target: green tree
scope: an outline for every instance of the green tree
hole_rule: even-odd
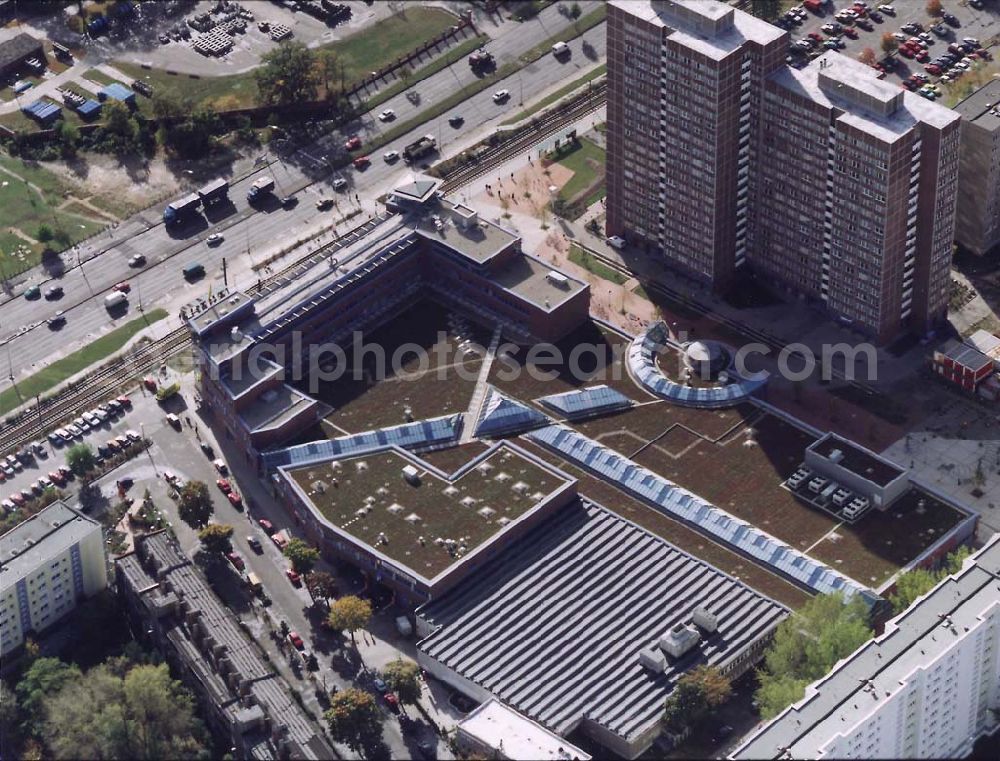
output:
[[[43,223],[38,228],[36,234],[36,238],[39,242],[48,243],[54,239],[54,233],[51,227],[47,224]]]
[[[15,692],[22,714],[29,718],[36,714],[45,698],[58,692],[68,684],[83,677],[80,671],[75,665],[67,664],[57,658],[43,657],[35,661],[16,685]]]
[[[169,90],[157,90],[153,96],[151,105],[153,114],[156,119],[177,118],[189,113],[193,110],[190,99],[178,92]]]
[[[302,540],[297,538],[291,538],[283,549],[283,554],[291,561],[295,571],[301,574],[305,574],[309,573],[319,559],[319,551],[312,547]]]
[[[281,42],[278,47],[262,56],[261,64],[255,72],[261,103],[284,105],[315,100],[319,78],[315,70],[315,54],[303,44],[297,41]]]
[[[215,112],[205,108],[197,108],[191,113],[189,118],[167,129],[166,136],[166,141],[169,146],[180,155],[187,158],[201,158],[210,152],[213,146],[215,134],[221,131],[221,123],[218,116]]]
[[[351,687],[340,691],[331,696],[329,709],[323,714],[333,738],[342,742],[356,752],[380,739],[382,732],[382,720],[381,713],[372,694],[366,691]]]
[[[208,488],[204,482],[193,480],[186,483],[181,490],[180,494],[179,511],[180,518],[193,528],[200,528],[207,524],[213,512],[213,505]]]
[[[139,125],[128,106],[122,102],[111,100],[104,105],[103,112],[105,123],[103,130],[104,137],[110,141],[112,147],[124,153],[136,153],[139,148]]]
[[[578,2],[573,2],[570,6],[569,11],[569,15],[571,19],[576,20],[581,16],[582,12],[581,8]]]
[[[838,660],[848,655],[869,639],[872,633],[867,622],[868,609],[858,595],[845,602],[841,592],[830,595],[820,595],[812,599],[778,626],[773,640],[764,657],[764,665],[758,673],[760,686],[756,694],[763,718],[771,718],[793,702],[801,698],[805,686],[825,675]]]
[[[21,740],[19,724],[19,709],[16,695],[5,682],[0,681],[0,738],[3,738],[3,743],[5,750],[4,756],[17,757],[17,754],[12,752],[20,746]]]
[[[728,700],[732,693],[730,682],[717,668],[702,665],[687,673],[679,679],[677,685],[666,701],[664,719],[667,728],[674,733],[679,733],[687,727],[695,727],[711,715],[711,711]]]
[[[899,576],[896,581],[894,592],[889,598],[895,613],[899,613],[907,609],[915,600],[928,592],[947,576],[955,573],[960,570],[964,561],[970,554],[969,548],[964,545],[947,556],[941,568],[937,570],[930,570],[922,568],[915,568]]]
[[[382,673],[385,682],[395,694],[401,704],[415,704],[419,699],[422,689],[419,666],[412,661],[397,658],[386,665]]]
[[[324,92],[327,99],[331,99],[333,86],[337,84],[339,79],[339,90],[343,90],[343,67],[337,54],[331,50],[324,50],[317,53],[318,68],[323,84]]]
[[[752,0],[751,11],[754,16],[770,21],[776,19],[781,9],[781,3],[777,0]]]
[[[314,601],[323,600],[327,602],[337,596],[339,590],[335,579],[331,574],[321,571],[312,571],[305,574],[304,581],[306,587],[311,597]]]
[[[75,156],[77,152],[77,147],[79,140],[79,129],[73,124],[64,120],[60,120],[55,127],[55,132],[60,142],[61,151],[64,158],[69,158]]]
[[[222,554],[230,552],[232,549],[231,540],[234,530],[232,526],[223,524],[211,523],[200,530],[198,536],[204,550],[209,553],[216,554]]]
[[[333,629],[339,631],[346,631],[350,634],[352,643],[356,642],[355,635],[357,630],[367,627],[371,620],[372,610],[369,602],[353,595],[349,595],[340,598],[331,605],[327,620],[328,625]]]
[[[187,758],[204,755],[204,731],[194,714],[193,700],[178,682],[171,679],[166,665],[141,665],[132,667],[123,678],[103,664],[88,671],[85,678],[71,682],[43,702],[44,740],[52,757],[59,759],[84,758],[123,758],[140,759]]]
[[[96,465],[96,457],[91,447],[85,443],[79,443],[69,448],[66,453],[66,461],[69,468],[78,476],[82,476],[93,470]]]

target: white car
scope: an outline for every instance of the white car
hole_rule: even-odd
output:
[[[878,10],[884,13],[891,15],[895,15],[895,9],[893,5],[889,4],[881,4],[878,6]]]
[[[906,34],[899,32],[892,33],[892,37],[896,40],[900,42],[905,42],[908,38]]]
[[[933,40],[932,35],[927,32],[920,32],[917,36],[922,40],[926,42],[930,42]]]
[[[979,43],[978,39],[970,37],[964,37],[961,42],[979,47]]]
[[[395,119],[395,114],[394,110],[390,108],[382,111],[378,114],[378,120],[385,122]]]
[[[332,184],[334,189],[341,190],[347,187],[348,183],[346,179],[342,177],[338,177],[334,179]]]
[[[510,91],[506,89],[502,89],[497,91],[493,94],[492,98],[495,103],[500,103],[508,99],[510,95]]]
[[[207,245],[217,245],[223,241],[223,236],[218,233],[214,233],[209,235],[206,239]]]
[[[622,237],[618,236],[610,236],[606,241],[608,244],[616,249],[620,249],[624,248],[626,242]]]
[[[396,150],[392,150],[387,152],[383,156],[383,158],[386,163],[392,163],[398,160],[400,156],[399,152]]]
[[[139,267],[143,266],[146,262],[146,257],[141,254],[135,254],[129,259],[128,264],[131,267]]]

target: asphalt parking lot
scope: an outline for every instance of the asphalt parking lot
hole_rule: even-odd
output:
[[[997,56],[1000,52],[1000,0],[984,0],[982,9],[973,8],[967,0],[942,0],[943,11],[957,18],[957,25],[942,24],[947,31],[943,38],[932,34],[926,49],[931,59],[946,52],[949,45],[966,37],[976,38],[993,55],[993,60],[977,63],[972,71],[1000,72]],[[881,44],[883,34],[901,32],[901,26],[917,21],[926,30],[942,19],[931,17],[926,11],[926,2],[922,0],[898,0],[892,4],[896,15],[880,12],[881,20],[871,19],[870,31],[853,24],[857,40],[843,34],[839,35],[844,45],[840,53],[856,58],[865,48],[871,48],[880,61],[884,56]],[[821,13],[807,12],[802,24],[790,27],[789,32],[792,42],[804,39],[812,32],[827,40],[831,37],[821,30],[824,24],[837,22],[835,15],[839,12],[853,7],[853,0],[835,0],[823,7]],[[896,54],[898,64],[894,70],[887,72],[886,80],[899,84],[913,74],[926,74],[923,63]],[[972,75],[967,74],[960,77],[952,84],[943,88],[941,103],[950,106],[962,98],[973,82]],[[814,56],[823,51],[822,46],[817,46],[807,55]],[[883,3],[869,2],[868,7],[873,10]],[[938,76],[930,76],[932,82],[938,81]],[[807,56],[793,54],[805,61]],[[906,33],[907,40],[915,35]]]

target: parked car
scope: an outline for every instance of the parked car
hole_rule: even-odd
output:
[[[113,290],[122,293],[126,293],[126,294],[130,292],[130,284],[124,281],[120,282],[113,286]]]
[[[360,148],[362,144],[361,138],[357,135],[352,135],[344,144],[344,148],[348,151],[352,151],[356,150]]]
[[[265,518],[258,519],[258,524],[269,534],[274,533],[274,527],[271,521]]]
[[[230,483],[227,479],[221,478],[216,481],[217,486],[223,493],[227,494],[233,489]]]
[[[239,571],[243,571],[245,567],[245,564],[242,558],[235,552],[229,552],[226,556],[230,563]]]
[[[301,578],[300,574],[293,569],[289,568],[290,569],[286,569],[285,574],[289,580],[293,585],[297,587],[301,586]]]
[[[227,495],[229,502],[236,508],[242,510],[243,504],[242,499],[240,495],[234,491],[230,491]]]
[[[294,631],[290,631],[288,635],[288,640],[296,649],[301,650],[304,648],[304,643],[302,639],[298,633]]]
[[[362,170],[369,166],[371,162],[369,156],[360,156],[352,162],[355,169]]]

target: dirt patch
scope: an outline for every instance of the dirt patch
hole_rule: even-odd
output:
[[[88,198],[97,206],[121,218],[180,191],[181,185],[161,158],[152,159],[141,171],[121,165],[115,157],[101,154],[84,154],[79,160],[69,164],[62,162],[41,162],[45,168],[74,185],[80,198]]]

